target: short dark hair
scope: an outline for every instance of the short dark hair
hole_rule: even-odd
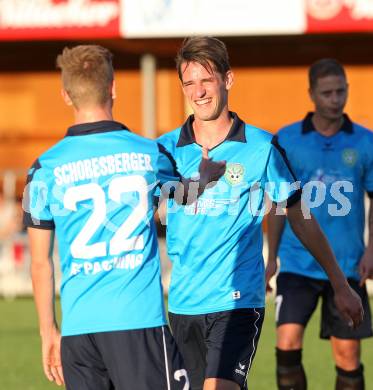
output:
[[[209,72],[216,71],[224,78],[228,70],[230,70],[229,58],[227,49],[224,43],[220,40],[216,38],[208,36],[196,36],[184,39],[184,40],[175,60],[179,78],[182,82],[182,73],[181,68],[183,63],[197,62],[207,69]]]
[[[341,76],[346,78],[346,74],[343,65],[335,59],[329,58],[325,58],[317,61],[312,64],[309,69],[309,85],[312,90],[315,86],[318,79],[321,78],[332,75],[337,76]]]

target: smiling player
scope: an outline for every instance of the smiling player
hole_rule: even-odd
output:
[[[184,94],[194,112],[181,127],[160,137],[159,141],[174,158],[182,175],[190,177],[198,170],[198,158],[202,147],[208,148],[210,156],[218,160],[228,160],[226,173],[213,188],[208,190],[193,205],[176,207],[172,199],[168,200],[167,231],[168,254],[173,264],[169,294],[169,315],[171,327],[187,368],[193,390],[234,390],[247,388],[247,377],[255,355],[263,320],[265,299],[264,267],[262,255],[262,210],[265,191],[274,202],[287,202],[288,216],[296,230],[316,252],[316,256],[329,275],[337,292],[339,308],[343,314],[357,324],[361,321],[361,307],[359,298],[350,290],[327,243],[314,220],[304,221],[301,209],[301,189],[290,189],[286,184],[296,181],[288,162],[277,142],[271,134],[243,122],[238,115],[228,109],[228,94],[234,82],[234,76],[229,64],[228,54],[224,43],[214,37],[192,37],[184,41],[176,60],[178,74]],[[312,243],[315,239],[318,244],[317,249]]]

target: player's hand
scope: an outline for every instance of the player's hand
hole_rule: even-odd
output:
[[[362,287],[365,283],[367,279],[373,279],[373,250],[370,248],[366,248],[366,249],[363,255],[359,264],[360,282],[360,286]]]
[[[348,285],[345,285],[341,288],[335,292],[334,298],[336,306],[341,316],[345,319],[349,326],[355,329],[361,324],[363,320],[364,312],[362,305],[361,300],[357,293]]]
[[[200,184],[203,188],[210,187],[214,186],[220,177],[224,175],[226,168],[226,161],[219,161],[215,162],[210,159],[208,155],[208,149],[202,146],[202,159],[199,168],[200,180]]]
[[[61,342],[61,337],[60,333],[57,328],[53,327],[48,332],[44,332],[41,337],[42,339],[42,355],[43,369],[45,374],[49,381],[54,382],[60,386],[64,384],[64,381],[62,369],[60,348]]]
[[[273,289],[272,288],[269,283],[272,277],[276,274],[277,268],[277,262],[268,260],[267,263],[265,271],[265,275],[266,291],[267,293],[271,293]]]

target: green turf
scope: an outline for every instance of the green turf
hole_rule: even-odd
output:
[[[43,374],[41,364],[40,344],[35,310],[32,300],[27,298],[12,301],[0,300],[0,377],[1,389],[14,390],[33,390],[56,389],[55,385],[49,383]]]
[[[326,340],[319,339],[319,333],[320,313],[317,309],[306,330],[303,352],[303,362],[307,376],[309,390],[325,390],[334,389],[335,373],[335,366],[332,357],[330,343]],[[268,300],[267,305],[266,316],[257,352],[249,378],[249,390],[269,390],[276,389],[275,374],[275,337],[274,314],[274,304],[272,300]],[[370,389],[373,382],[373,371],[370,367],[373,361],[373,337],[362,341],[362,360],[365,365],[365,375],[366,389]],[[370,300],[371,306],[373,309],[373,299]]]
[[[14,301],[0,300],[0,390],[40,390],[57,389],[58,387],[47,382],[42,372],[39,339],[35,311],[32,299],[18,299]],[[307,373],[310,390],[325,390],[334,388],[334,367],[328,342],[319,340],[318,333],[319,313],[317,312],[307,330],[304,349],[304,363]],[[267,312],[257,354],[249,378],[249,390],[268,390],[275,389],[274,364],[274,354],[275,336],[273,302],[269,301],[267,307]],[[366,376],[367,390],[373,381],[373,370],[369,369],[373,361],[373,339],[363,341],[363,360],[366,366]]]

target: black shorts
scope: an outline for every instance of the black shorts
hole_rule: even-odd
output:
[[[243,389],[247,388],[247,377],[255,355],[264,317],[264,308],[256,309],[238,309],[200,315],[184,315],[169,313],[170,325],[177,344],[183,357],[190,381],[192,390],[202,390],[205,378],[219,378],[234,381]]]
[[[175,342],[167,326],[135,330],[96,333],[73,336],[63,336],[61,343],[61,351],[63,371],[67,390],[156,390],[182,390],[189,389],[189,382],[185,368]]]
[[[353,329],[347,325],[346,321],[340,317],[336,308],[334,301],[334,293],[329,281],[310,278],[300,275],[285,272],[278,275],[277,280],[276,307],[276,322],[277,326],[289,323],[297,323],[306,326],[317,305],[319,297],[322,297],[321,322],[320,338],[327,339],[331,336],[342,339],[360,339],[372,336],[372,330],[371,315],[366,287],[361,288],[356,280],[350,279],[348,281],[350,285],[358,294],[361,298],[365,314],[363,322],[357,329]]]

